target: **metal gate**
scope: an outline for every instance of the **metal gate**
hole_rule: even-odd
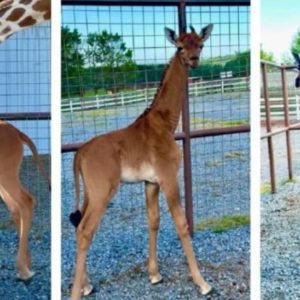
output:
[[[289,67],[265,61],[261,61],[262,80],[262,84],[264,103],[266,131],[261,137],[262,140],[267,139],[269,155],[270,176],[271,186],[271,192],[276,194],[276,185],[275,164],[276,158],[274,154],[274,146],[273,137],[282,133],[286,135],[287,162],[288,168],[288,174],[289,180],[293,180],[293,162],[291,140],[291,132],[294,130],[300,130],[300,123],[297,122],[291,123],[290,118],[289,91],[287,79],[287,71],[292,71],[297,70],[297,66],[291,66]],[[272,120],[272,116],[269,93],[277,93],[282,94],[282,105],[284,114],[282,120],[275,120],[276,115],[273,110],[273,120]],[[267,80],[275,69],[280,71],[280,79],[276,81],[276,89],[269,86],[271,82]],[[284,127],[274,130],[272,128],[272,122],[277,121],[277,122],[282,121]],[[268,75],[268,69],[272,71]],[[292,83],[294,86],[294,79]]]

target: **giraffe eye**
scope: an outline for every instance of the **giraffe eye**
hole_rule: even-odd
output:
[[[183,50],[183,47],[179,47],[177,48],[179,53],[180,52]]]
[[[202,44],[199,48],[202,50],[204,47]]]

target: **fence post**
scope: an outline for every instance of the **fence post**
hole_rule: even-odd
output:
[[[221,82],[221,93],[223,96],[224,92],[224,79],[222,79]]]
[[[124,105],[124,94],[125,93],[121,92],[121,101],[123,107]]]
[[[96,104],[98,110],[99,108],[99,102],[98,93],[96,96]]]
[[[195,85],[196,89],[195,94],[197,98],[198,95],[198,86],[199,82],[197,81]]]
[[[289,115],[289,102],[287,89],[286,80],[286,69],[283,65],[281,69],[282,81],[283,103],[284,105],[284,115],[285,127],[288,128],[286,132],[287,153],[288,159],[288,163],[289,179],[293,179],[293,173],[292,154],[291,149],[290,132],[289,128],[290,124]]]
[[[72,114],[73,112],[73,104],[71,99],[70,101],[70,110]]]
[[[265,63],[262,63],[263,86],[264,94],[265,107],[266,123],[267,131],[269,134],[272,130],[271,125],[271,120],[270,105],[268,92],[267,77],[267,67]],[[271,134],[267,139],[268,141],[269,161],[270,166],[271,188],[272,193],[276,193],[275,169],[274,159],[273,138]]]
[[[145,99],[146,105],[148,105],[148,92],[147,88],[144,89]]]
[[[192,175],[191,164],[191,160],[190,137],[190,121],[189,117],[188,84],[186,84],[186,96],[183,102],[182,117],[182,129],[185,134],[185,138],[183,140],[183,144],[184,176],[185,198],[185,209],[187,221],[188,223],[190,236],[193,236],[194,230],[193,213],[192,190],[192,180],[191,173]],[[182,2],[178,4],[178,14],[179,28],[179,32],[182,32],[185,27],[186,29],[186,4]]]

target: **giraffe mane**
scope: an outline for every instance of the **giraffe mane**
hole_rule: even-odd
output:
[[[145,116],[150,112],[157,101],[158,97],[159,94],[163,85],[164,80],[172,62],[175,56],[173,56],[169,61],[165,68],[163,73],[161,79],[160,83],[157,89],[154,97],[152,102],[144,111],[136,120],[137,121],[141,119],[141,118]]]

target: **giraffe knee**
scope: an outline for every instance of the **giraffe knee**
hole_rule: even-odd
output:
[[[158,212],[154,212],[156,213],[152,213],[149,217],[149,226],[151,230],[156,230],[156,232],[159,228],[160,221],[160,217]]]
[[[79,226],[77,230],[77,241],[79,250],[84,250],[84,251],[88,250],[89,247],[91,243],[92,237],[92,232],[86,228],[83,228],[85,227],[79,225]]]
[[[29,194],[27,196],[27,203],[28,207],[32,210],[34,209],[36,205],[36,201],[34,197]]]
[[[188,228],[188,224],[185,217],[184,217],[180,218],[180,219],[177,224],[177,230],[180,237],[181,238],[185,237],[189,235]]]

